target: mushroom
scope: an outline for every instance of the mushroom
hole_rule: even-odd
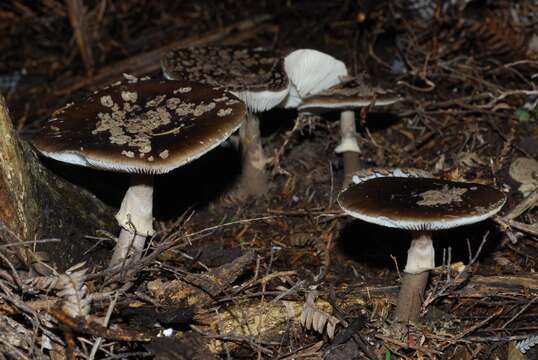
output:
[[[325,53],[311,49],[300,49],[292,52],[287,55],[284,60],[284,65],[285,71],[290,81],[290,85],[289,94],[280,106],[287,108],[296,108],[302,103],[305,98],[319,93],[342,82],[349,75],[345,64],[341,61]]]
[[[374,169],[370,171],[362,172],[353,177],[354,183],[339,195],[338,201],[342,209],[349,215],[370,223],[409,231],[412,237],[395,315],[397,321],[405,323],[418,321],[425,287],[427,283],[429,271],[434,268],[434,250],[432,242],[432,232],[475,223],[486,219],[497,213],[503,206],[506,199],[503,193],[489,186],[478,184],[447,181],[424,176],[425,172],[411,169]]]
[[[152,209],[153,195],[153,175],[165,173],[194,160],[216,147],[241,126],[246,110],[244,104],[232,94],[221,89],[189,81],[174,81],[140,80],[130,77],[128,82],[118,83],[93,94],[83,102],[75,104],[71,103],[54,112],[51,117],[33,137],[32,142],[41,154],[62,162],[104,170],[131,173],[131,184],[125,195],[116,218],[122,228],[110,263],[110,267],[121,264],[130,254],[134,260],[140,257],[147,237],[154,234]]]
[[[520,183],[522,185],[517,189],[525,196],[526,196],[536,189],[538,188],[538,161],[531,158],[517,157],[511,164],[509,169],[509,173],[512,179]]]
[[[247,118],[240,131],[240,140],[242,148],[242,170],[241,177],[236,187],[239,191],[235,194],[239,199],[267,192],[267,181],[265,172],[266,158],[263,150],[257,113],[269,110],[282,102],[289,92],[289,82],[284,69],[283,58],[269,50],[260,48],[253,49],[236,47],[191,47],[173,50],[164,54],[161,59],[161,65],[165,79],[170,79],[198,81],[206,84],[222,86],[244,101],[248,109]]]
[[[301,111],[320,111],[341,110],[340,116],[341,142],[335,149],[335,153],[342,153],[344,162],[344,187],[350,184],[352,174],[358,170],[359,162],[358,155],[360,151],[356,135],[356,125],[354,109],[370,106],[384,106],[392,104],[400,100],[400,97],[393,92],[371,84],[370,81],[365,74],[362,74],[354,78],[349,77],[342,82],[317,94],[304,98],[297,108]]]

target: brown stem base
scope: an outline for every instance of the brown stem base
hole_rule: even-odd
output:
[[[347,151],[342,153],[343,157],[344,172],[344,176],[343,187],[344,189],[352,183],[352,178],[353,174],[361,168],[360,160],[359,157],[359,153],[355,152]]]
[[[420,312],[423,300],[423,296],[430,272],[426,271],[418,274],[413,274],[405,273],[402,279],[402,283],[399,294],[397,307],[395,315],[395,321],[404,323],[413,322],[418,322]]]

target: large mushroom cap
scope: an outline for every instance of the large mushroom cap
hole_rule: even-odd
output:
[[[341,193],[338,200],[340,205],[345,212],[352,216],[371,223],[389,227],[411,230],[430,230],[445,229],[474,223],[484,220],[498,212],[504,204],[506,199],[503,193],[489,186],[479,184],[454,182],[428,178],[402,177],[377,177],[352,185]]]
[[[327,109],[341,109],[362,107],[371,105],[378,106],[384,106],[392,104],[400,100],[400,97],[392,91],[372,84],[366,75],[362,74],[357,77],[347,79],[341,83],[320,92],[314,95],[304,98],[299,106],[299,110],[318,108]]]
[[[155,174],[167,172],[201,156],[221,143],[240,127],[246,111],[245,105],[232,94],[221,89],[198,83],[187,81],[159,81],[155,80],[137,81],[130,80],[104,89],[88,97],[86,101],[75,104],[70,104],[56,111],[31,140],[37,149],[46,156],[65,162],[94,168],[126,172],[149,173]]]
[[[164,76],[168,79],[197,81],[206,84],[222,86],[235,94],[246,103],[248,107],[254,111],[262,111],[267,110],[279,104],[287,96],[289,84],[288,78],[284,69],[284,58],[269,50],[261,48],[219,47],[189,47],[169,51],[162,56],[161,65]]]

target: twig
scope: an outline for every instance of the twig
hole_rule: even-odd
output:
[[[68,11],[68,17],[74,32],[74,34],[79,51],[88,75],[90,75],[94,67],[94,62],[91,44],[88,34],[85,8],[82,0],[65,0]]]
[[[410,348],[417,351],[424,353],[432,357],[435,355],[440,355],[444,354],[441,351],[431,350],[421,346],[409,344],[405,342],[388,337],[377,334],[374,336],[379,339],[399,346],[403,348]]]
[[[487,240],[489,234],[489,230],[483,237],[481,243],[474,256],[472,254],[469,248],[469,262],[462,271],[458,273],[452,281],[447,281],[444,286],[440,289],[431,293],[424,302],[423,308],[427,308],[432,302],[441,297],[447,295],[447,290],[452,287],[455,282],[456,286],[460,284],[460,279],[462,279],[469,274],[470,270],[474,264],[477,260]]]
[[[103,321],[103,326],[108,328],[108,324],[110,320],[113,310],[117,302],[119,296],[119,292],[116,292],[116,293],[107,310],[107,312]],[[93,345],[90,353],[89,360],[93,360],[95,356],[97,351],[102,343],[103,339],[102,337],[98,337]]]
[[[521,310],[517,313],[503,325],[502,326],[503,329],[511,323],[518,317],[526,310],[527,310],[529,306],[533,304],[537,299],[538,301],[538,296],[532,299],[524,306],[523,306]]]
[[[128,73],[137,76],[143,75],[159,69],[160,65],[160,57],[162,53],[172,49],[193,46],[202,46],[219,41],[235,33],[241,34],[247,30],[251,30],[253,35],[257,33],[260,24],[271,19],[271,15],[261,15],[251,19],[240,21],[225,27],[202,34],[197,34],[181,40],[173,42],[157,49],[128,58],[108,66],[98,71],[90,78],[82,77],[76,78],[68,83],[60,83],[53,86],[55,96],[59,96],[68,94],[85,87],[101,85],[108,82],[112,82],[121,79],[123,73]]]

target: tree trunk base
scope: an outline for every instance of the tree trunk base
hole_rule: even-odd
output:
[[[0,239],[4,242],[30,242],[42,239],[57,239],[61,241],[47,242],[39,242],[10,247],[28,266],[33,265],[36,270],[46,270],[46,266],[38,266],[39,259],[32,255],[38,252],[45,252],[53,267],[61,271],[81,261],[86,261],[89,266],[96,265],[105,266],[109,255],[109,249],[103,246],[95,247],[96,240],[86,239],[85,235],[95,235],[97,230],[104,230],[114,233],[118,231],[113,210],[87,191],[76,186],[58,177],[42,166],[34,151],[27,143],[19,140],[13,128],[4,100],[0,95],[0,138],[4,139],[0,143],[0,202],[2,206],[0,213]]]

